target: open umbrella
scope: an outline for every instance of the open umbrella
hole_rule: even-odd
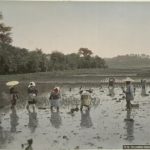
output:
[[[10,81],[5,84],[8,86],[14,86],[19,84],[19,81]]]

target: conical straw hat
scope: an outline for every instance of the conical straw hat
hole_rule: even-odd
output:
[[[129,77],[128,77],[122,81],[126,82],[129,81],[129,82],[133,82],[134,80]]]

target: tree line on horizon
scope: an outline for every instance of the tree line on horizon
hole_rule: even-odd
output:
[[[61,52],[57,51],[53,51],[51,54],[47,54],[43,53],[41,49],[38,49],[31,51],[25,48],[23,48],[17,47],[12,45],[12,41],[11,32],[12,28],[8,26],[5,25],[2,21],[3,17],[1,12],[0,15],[0,65],[0,74],[4,74],[23,73],[44,72],[50,71],[65,70],[73,69],[92,68],[105,68],[109,67],[106,64],[105,60],[98,56],[93,56],[93,52],[87,48],[80,48],[77,53],[67,54],[66,55]]]
[[[150,68],[150,55],[142,54],[129,54],[125,55],[121,55],[111,58],[109,58],[105,59],[106,62],[110,68]]]

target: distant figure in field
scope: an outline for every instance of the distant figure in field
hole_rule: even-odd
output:
[[[61,95],[60,94],[60,88],[58,87],[56,87],[51,91],[49,99],[50,101],[50,103],[51,107],[50,105],[51,111],[53,111],[53,107],[54,107],[58,110],[56,111],[59,112],[60,102]]]
[[[38,90],[37,90],[35,82],[30,82],[29,86],[28,84],[28,89],[27,89],[29,97],[28,102],[26,107],[28,111],[29,110],[29,106],[32,105],[33,109],[34,112],[35,108],[35,105],[37,101],[36,98],[37,98]]]
[[[69,89],[70,93],[72,90],[71,86]]]
[[[25,150],[33,150],[32,146],[33,142],[33,141],[34,140],[30,139],[26,141],[28,142],[24,144],[22,144],[22,147],[23,149],[26,144],[27,146],[25,148]]]
[[[84,87],[82,84],[79,89],[82,90]]]
[[[109,78],[108,88],[109,90],[109,94],[110,96],[114,96],[115,95],[114,91],[115,83],[115,78]]]
[[[146,80],[141,80],[141,89],[142,87],[141,95],[143,96],[147,96],[146,91]]]
[[[136,92],[136,87],[134,85],[134,96]]]
[[[123,89],[124,94],[125,92],[126,98],[126,106],[127,110],[130,110],[132,105],[131,104],[131,100],[134,100],[134,88],[132,84],[132,81],[134,81],[130,78],[128,77],[124,80],[126,84],[126,89]]]
[[[16,90],[16,86],[11,86],[9,87],[10,93],[11,105],[11,109],[14,109],[16,105],[18,98],[19,98],[17,88]]]

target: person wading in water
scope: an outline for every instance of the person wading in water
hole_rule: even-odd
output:
[[[28,92],[29,97],[28,102],[26,107],[28,111],[29,110],[29,106],[32,105],[33,109],[34,112],[35,108],[35,105],[37,101],[36,98],[37,98],[38,90],[37,90],[35,82],[30,82],[30,83],[27,90]]]
[[[132,100],[134,100],[134,88],[132,84],[133,79],[132,81],[132,79],[128,77],[129,78],[127,78],[124,80],[126,84],[126,89],[125,90],[123,89],[124,94],[125,92],[126,98],[126,106],[127,110],[130,110],[132,106],[131,101]]]
[[[15,109],[16,104],[19,97],[18,95],[18,91],[16,90],[16,86],[10,86],[9,91],[10,89],[10,93],[11,105],[11,109]]]
[[[56,87],[51,91],[49,99],[50,101],[50,106],[51,104],[50,108],[52,112],[53,111],[53,107],[56,107],[57,108],[57,112],[59,112],[59,105],[61,96],[60,95],[60,88],[58,87]]]

